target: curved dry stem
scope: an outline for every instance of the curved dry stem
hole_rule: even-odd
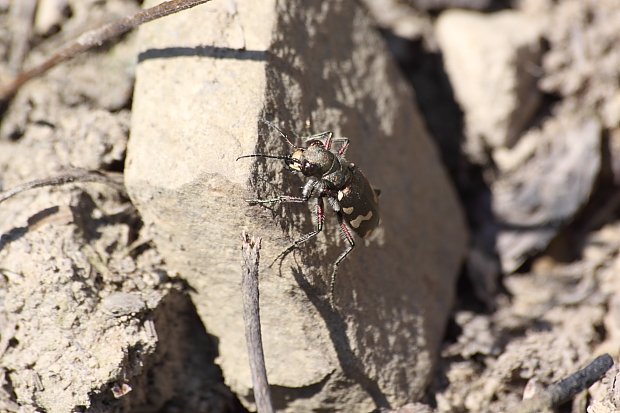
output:
[[[88,31],[84,33],[61,48],[36,66],[25,71],[6,83],[0,86],[0,102],[5,102],[11,99],[23,84],[35,77],[40,75],[56,65],[77,55],[112,38],[116,37],[144,23],[185,10],[210,1],[211,0],[171,0],[139,12],[133,15]]]

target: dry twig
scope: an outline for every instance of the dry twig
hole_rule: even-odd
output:
[[[605,354],[598,357],[592,362],[584,368],[574,373],[568,377],[558,382],[551,385],[540,393],[529,399],[524,400],[516,406],[508,411],[508,413],[533,413],[547,410],[554,407],[573,397],[590,386],[604,375],[613,365],[613,360],[609,354]]]
[[[259,306],[258,275],[260,238],[254,239],[244,232],[242,236],[242,286],[243,306],[246,340],[248,351],[251,374],[254,390],[254,395],[258,413],[273,413],[274,411],[271,400],[270,391],[266,372],[262,342],[260,323]]]
[[[95,29],[87,31],[54,53],[38,65],[24,72],[0,87],[0,102],[5,102],[12,98],[22,85],[31,79],[43,73],[54,66],[110,39],[120,35],[144,23],[182,11],[210,1],[211,0],[171,0],[139,12],[132,16],[124,18]]]
[[[18,186],[9,190],[0,193],[0,203],[24,191],[36,188],[48,186],[56,186],[80,182],[94,182],[106,184],[113,187],[127,197],[125,188],[122,182],[122,174],[110,173],[105,174],[98,171],[90,171],[79,168],[75,168],[66,171],[54,177],[34,180]]]

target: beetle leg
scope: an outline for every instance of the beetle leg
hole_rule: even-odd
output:
[[[329,150],[331,151],[331,147],[333,143],[339,142],[343,142],[341,147],[337,153],[339,155],[344,155],[344,154],[348,148],[349,142],[350,142],[349,138],[339,137],[341,138],[332,138],[332,133],[330,132],[324,132],[323,134],[315,135],[312,136],[318,136],[329,133],[328,138],[324,145],[324,149]]]
[[[338,141],[339,142],[343,142],[342,146],[341,147],[338,152],[338,156],[339,155],[343,156],[348,148],[350,141],[348,138],[338,138],[333,140],[334,142]]]
[[[319,196],[317,200],[317,229],[314,231],[305,235],[296,241],[278,255],[268,267],[272,267],[275,262],[279,259],[304,242],[315,236],[322,231],[324,222],[324,204],[323,197]]]
[[[267,199],[256,199],[244,200],[250,204],[269,203],[275,203],[279,202],[284,203],[304,203],[308,201],[312,195],[313,192],[319,181],[313,180],[309,180],[305,185],[302,191],[302,197],[296,197],[284,195],[279,196],[275,198]]]
[[[277,198],[267,199],[250,199],[245,201],[251,204],[266,203],[275,203],[279,202],[284,203],[302,203],[307,202],[309,198],[302,197],[284,196],[278,196]]]
[[[317,185],[319,185],[319,181],[315,180],[316,179],[312,179],[308,181],[307,181],[302,190],[302,196],[307,199],[309,199]]]
[[[327,138],[324,144],[324,149],[329,150],[331,149],[332,139],[333,133],[331,132],[324,132],[318,135],[319,136],[324,135],[322,136],[327,136]]]
[[[337,215],[341,230],[344,236],[349,243],[349,247],[338,257],[334,263],[334,269],[332,275],[330,289],[330,302],[333,308],[334,304],[334,294],[336,278],[338,267],[347,255],[352,251],[355,246],[354,240],[349,230],[346,226],[342,212],[338,212]]]

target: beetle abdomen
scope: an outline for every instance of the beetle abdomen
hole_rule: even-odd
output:
[[[351,183],[337,193],[337,198],[345,219],[354,232],[358,234],[361,238],[366,238],[370,236],[379,223],[380,217],[378,199],[376,192],[359,168],[354,166],[351,168],[352,176]]]

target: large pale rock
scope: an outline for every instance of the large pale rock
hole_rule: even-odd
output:
[[[154,240],[170,267],[186,278],[195,292],[195,303],[208,332],[219,338],[219,362],[227,382],[246,404],[252,404],[251,382],[243,332],[240,289],[240,236],[242,229],[262,238],[260,286],[262,328],[268,373],[276,406],[279,410],[310,411],[321,409],[371,410],[376,406],[397,406],[420,398],[427,383],[453,298],[454,284],[465,251],[466,235],[461,210],[433,145],[414,106],[413,94],[388,56],[380,36],[372,29],[363,10],[350,0],[328,2],[256,1],[214,2],[141,27],[142,41],[125,178],[129,194],[145,220],[154,229]],[[335,258],[345,249],[334,214],[328,211],[325,231],[269,268],[268,264],[294,239],[314,228],[312,207],[296,204],[249,206],[244,199],[299,193],[305,180],[285,169],[282,161],[267,159],[235,159],[240,155],[255,153],[289,154],[291,149],[276,132],[258,121],[263,116],[289,131],[289,120],[299,125],[310,118],[313,133],[328,129],[352,139],[348,158],[358,164],[376,187],[381,188],[381,226],[369,243],[357,239],[357,247],[341,266],[335,292],[336,309],[329,307],[329,281]]]
[[[538,107],[542,96],[536,87],[538,78],[533,70],[540,65],[540,24],[522,12],[511,10],[490,14],[461,10],[449,10],[440,14],[436,24],[436,36],[444,57],[445,69],[450,79],[457,100],[464,112],[466,141],[464,148],[467,154],[474,162],[486,163],[485,154],[489,149],[512,147]]]

